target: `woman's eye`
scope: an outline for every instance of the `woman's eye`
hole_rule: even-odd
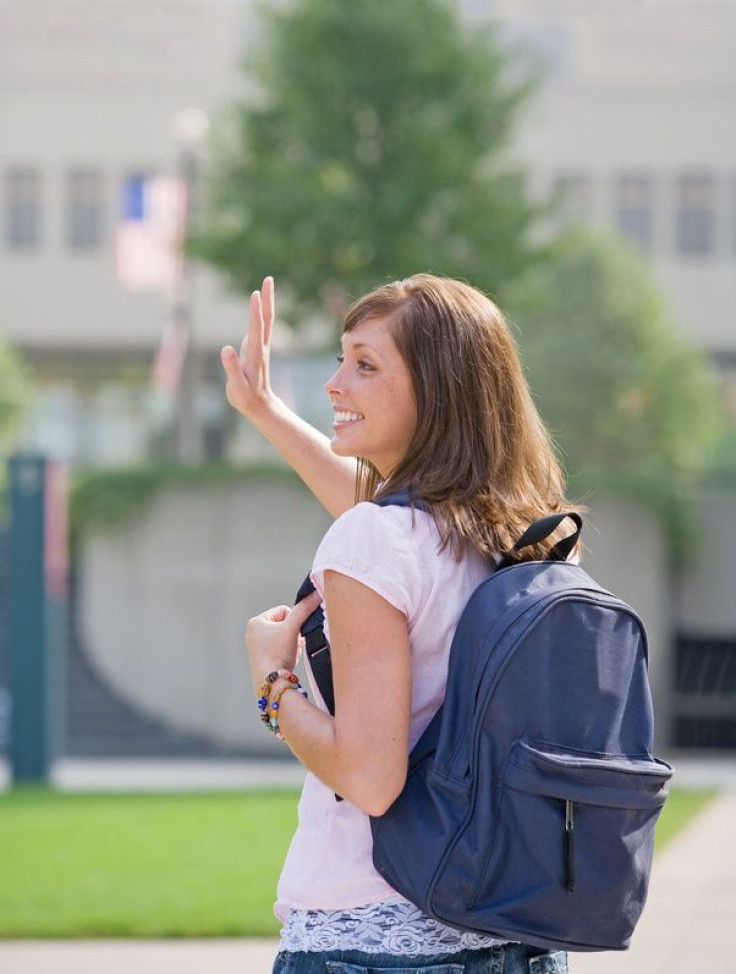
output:
[[[374,367],[371,363],[366,360],[356,360],[355,365],[359,371],[372,371]],[[337,364],[342,365],[345,360],[345,356],[343,352],[336,355]]]

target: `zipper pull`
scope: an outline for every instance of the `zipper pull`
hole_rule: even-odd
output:
[[[568,893],[572,893],[574,886],[574,850],[573,846],[574,832],[574,826],[573,803],[570,799],[565,801],[565,848],[566,870],[566,886]]]

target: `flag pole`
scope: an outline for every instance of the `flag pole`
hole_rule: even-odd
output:
[[[183,360],[177,391],[175,426],[175,453],[178,460],[186,465],[202,462],[204,452],[203,430],[197,402],[201,379],[201,361],[196,344],[193,308],[193,291],[192,268],[186,257],[184,247],[190,223],[198,173],[198,152],[208,127],[207,116],[198,109],[190,109],[177,116],[176,122],[178,175],[183,187],[184,197],[181,213],[182,227],[179,236],[179,252],[171,305],[171,321],[178,345],[182,348]]]

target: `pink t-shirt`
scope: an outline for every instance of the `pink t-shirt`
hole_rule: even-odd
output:
[[[449,547],[439,553],[439,536],[431,516],[424,512],[363,502],[344,512],[329,529],[316,552],[311,577],[319,593],[324,595],[324,571],[334,570],[362,582],[407,616],[411,658],[412,684],[410,750],[415,744],[444,700],[450,647],[458,619],[473,590],[493,570],[490,562],[474,551],[457,563]],[[372,864],[372,837],[368,815],[348,801],[336,802],[333,791],[312,774],[307,774],[298,808],[298,824],[281,873],[274,911],[283,922],[291,909],[350,909],[396,896],[396,891],[377,873]],[[312,699],[320,709],[326,709],[309,672]]]

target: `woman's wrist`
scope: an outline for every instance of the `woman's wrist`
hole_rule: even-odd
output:
[[[280,730],[279,721],[282,698],[290,691],[296,691],[303,696],[307,696],[296,675],[291,671],[284,669],[271,671],[261,685],[257,702],[260,718],[273,733],[281,740],[285,740]]]
[[[260,679],[254,678],[253,686],[256,700],[260,700],[264,696],[268,697],[273,694],[276,684],[284,681],[288,681],[293,674],[291,670],[283,668],[276,670],[270,670],[263,674]]]
[[[261,683],[256,700],[260,718],[267,727],[274,732],[280,741],[284,739],[279,728],[279,712],[281,708],[281,699],[288,690],[295,690],[306,698],[307,692],[302,686],[297,675],[289,669],[272,670]]]
[[[258,396],[248,413],[246,417],[257,430],[268,438],[268,428],[271,422],[277,419],[286,407],[284,402],[270,388],[266,393]]]

